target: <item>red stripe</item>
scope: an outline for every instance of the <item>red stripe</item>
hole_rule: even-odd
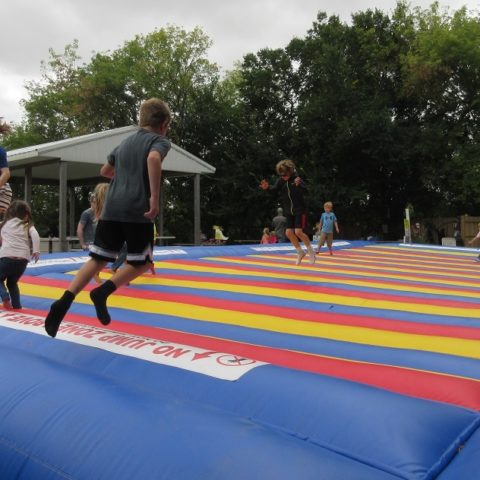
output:
[[[233,268],[239,271],[262,273],[268,271],[269,273],[288,274],[293,275],[294,273],[280,269],[274,269],[275,263],[271,263],[272,267],[269,266],[267,271],[261,266],[257,267],[253,266],[237,265],[233,267],[218,263],[218,262],[202,260],[201,265],[209,267],[213,267],[220,270],[227,269],[231,270]],[[314,280],[318,280],[321,272],[321,278],[340,281],[345,280],[345,274],[334,274],[335,270],[325,273],[325,264],[321,263],[322,271],[320,272],[309,269],[301,273],[302,276],[310,277]],[[455,285],[443,285],[435,284],[432,288],[441,291],[455,291],[467,293],[473,295],[478,295],[480,292],[480,288],[474,288],[470,287],[466,288]],[[418,282],[400,280],[400,281],[374,276],[373,281],[379,281],[380,279],[382,284],[404,287],[407,292],[409,286],[418,286]],[[181,261],[175,261],[175,264],[190,265],[194,265],[199,266],[198,262],[183,260]],[[353,279],[367,283],[373,280],[368,277],[355,278]],[[377,287],[369,287],[366,284],[366,288],[379,288]],[[430,278],[429,283],[434,283]],[[170,268],[167,264],[166,268]],[[288,282],[288,278],[284,281]],[[279,280],[284,280],[280,278]]]
[[[390,271],[370,269],[366,270],[360,267],[340,266],[331,266],[326,262],[319,261],[314,265],[304,264],[305,269],[301,272],[302,276],[311,276],[318,279],[319,274],[327,278],[336,278],[340,279],[345,278],[345,274],[342,275],[342,271],[346,271],[346,274],[350,277],[355,277],[355,273],[358,272],[363,274],[367,273],[368,276],[362,275],[360,280],[369,281],[371,276],[375,280],[381,279],[382,283],[390,283],[395,281],[381,278],[384,275],[401,278],[406,275],[413,278],[432,284],[439,280],[455,282],[461,280],[465,280],[461,276],[453,277],[442,274],[429,276],[411,273],[398,273],[393,269]],[[265,263],[267,263],[268,272],[274,272],[282,274],[293,274],[283,269],[275,269],[275,266],[280,263],[292,266],[291,260],[283,259],[268,262],[264,259],[253,258],[249,258],[249,261],[255,263],[261,263],[260,268],[265,268]],[[202,265],[211,266],[218,268],[235,268],[235,270],[256,271],[262,271],[251,265],[245,266],[238,264],[228,267],[222,264],[206,261],[202,261]],[[192,262],[185,260],[179,261],[175,260],[175,263],[186,265],[198,265],[198,263]],[[418,285],[418,282],[406,282],[402,281],[399,285]],[[435,285],[435,288],[442,288],[442,286]],[[452,285],[451,289],[460,288]],[[472,281],[476,281],[476,279],[465,279]],[[478,294],[478,289],[472,291]],[[227,259],[230,257],[217,257]],[[330,275],[325,275],[327,271]]]
[[[426,273],[404,272],[397,272],[398,265],[392,265],[390,269],[376,269],[371,267],[386,267],[382,262],[375,265],[369,265],[368,269],[361,265],[337,265],[331,266],[328,261],[320,261],[313,265],[304,264],[305,269],[303,274],[307,268],[310,272],[319,270],[323,273],[325,270],[340,273],[345,270],[350,275],[354,275],[356,271],[373,277],[378,278],[385,274],[397,277],[406,276],[421,280],[427,281],[431,283],[437,280],[445,280],[454,282],[465,279],[460,275],[452,275],[452,271],[441,271]],[[282,255],[277,259],[264,259],[256,257],[248,257],[249,262],[266,264],[274,266],[278,264],[293,266],[290,257],[290,260]],[[238,260],[238,257],[216,257],[218,258],[233,259]],[[285,274],[285,269],[281,271]],[[186,262],[183,259],[181,263]],[[469,279],[473,281],[477,279]],[[328,258],[330,256],[324,255]]]
[[[286,290],[300,290],[304,292],[316,293],[328,295],[339,295],[345,297],[368,299],[379,301],[387,301],[412,304],[440,306],[455,308],[479,308],[480,304],[476,302],[470,302],[462,300],[451,300],[440,298],[435,298],[411,297],[379,292],[369,292],[357,290],[348,290],[331,286],[327,287],[323,286],[294,283],[281,279],[280,283],[266,280],[258,280],[255,278],[248,279],[232,278],[213,279],[212,277],[203,277],[194,273],[187,277],[181,274],[168,274],[168,278],[184,280],[188,278],[192,281],[205,282],[220,282],[226,284],[245,285]]]
[[[268,258],[264,258],[256,256],[250,256],[246,257],[248,261],[261,262],[278,262],[291,264],[291,259],[294,257],[284,255],[286,254],[278,254],[276,259],[272,259],[270,255]],[[357,257],[358,256],[352,257],[343,253],[343,251],[337,251],[337,252],[333,260],[357,263],[351,266],[353,268],[359,269],[365,264],[358,266]],[[399,267],[394,258],[385,261],[375,256],[376,261],[368,264],[369,266],[380,267],[391,266],[392,270]],[[418,270],[417,263],[413,263],[413,265],[411,260],[406,266],[416,270]],[[315,265],[312,267],[328,266],[328,262],[326,261]],[[437,258],[434,265],[439,266],[444,262]],[[438,269],[439,273],[443,271],[447,274],[452,274],[451,270],[446,270]],[[229,258],[238,260],[238,257],[232,257],[222,256],[217,258]],[[325,257],[329,258],[328,251],[324,249],[323,253]],[[351,268],[347,265],[343,268]],[[414,271],[411,275],[415,275]],[[458,263],[454,265],[458,265]]]
[[[470,264],[475,255],[474,251],[468,253],[472,253],[472,257],[467,257],[451,254],[447,254],[444,252],[432,253],[413,250],[408,251],[404,250],[392,250],[368,247],[367,249],[348,249],[347,257],[351,254],[362,256],[367,255],[373,255],[378,254],[377,258],[381,257],[384,258],[393,257],[416,258],[423,258],[430,259],[437,262],[437,264],[447,262],[457,265],[463,263]],[[343,252],[347,252],[347,248],[341,251]],[[384,255],[387,251],[387,255]]]
[[[445,402],[480,411],[480,382],[474,380],[434,373],[377,364],[368,364],[335,358],[330,358],[299,352],[278,349],[187,333],[120,322],[115,322],[109,329],[125,333],[159,339],[219,352],[223,352],[243,356],[278,366],[300,370],[341,378],[382,388],[398,393],[436,401]],[[98,322],[88,317],[74,314],[67,314],[66,320],[88,325],[98,326]],[[44,316],[44,311],[23,309],[22,313]]]
[[[350,249],[337,250],[338,256],[352,260],[373,259],[377,261],[381,261],[390,262],[399,261],[406,265],[412,265],[412,260],[414,260],[416,265],[419,263],[423,263],[435,266],[444,265],[450,266],[472,267],[472,270],[477,270],[472,263],[472,257],[446,257],[443,255],[434,255],[436,254],[426,255],[411,254],[405,253],[390,252],[386,255],[382,255],[386,252],[379,250],[371,251],[371,249],[361,251]]]
[[[299,308],[281,307],[251,302],[244,302],[212,298],[193,294],[179,294],[156,291],[149,291],[123,287],[117,291],[121,295],[139,299],[147,299],[172,302],[254,314],[271,315],[281,318],[338,325],[354,326],[382,330],[424,335],[443,336],[457,338],[480,340],[480,328],[474,328],[462,326],[439,325],[397,320],[387,320],[375,317],[343,314],[308,310]],[[22,282],[38,285],[44,285],[64,289],[68,286],[68,281],[48,279],[41,277],[22,276]],[[192,280],[191,277],[176,275],[167,277]],[[212,278],[202,279],[195,278],[201,285],[201,281],[212,281]],[[89,284],[85,290],[90,290],[97,285]]]
[[[461,269],[462,275],[466,273],[468,274],[475,275],[479,273],[478,266],[472,266],[471,263],[467,264],[449,263],[442,260],[441,263],[437,257],[436,261],[425,261],[414,259],[414,267],[417,272],[423,271],[432,273],[455,274]],[[396,268],[412,268],[412,260],[405,260],[393,258],[379,261],[378,257],[368,256],[350,256],[337,252],[335,256],[335,261],[342,261],[351,262],[360,267],[368,268],[371,266],[380,266]],[[327,251],[322,251],[321,255],[327,256]]]

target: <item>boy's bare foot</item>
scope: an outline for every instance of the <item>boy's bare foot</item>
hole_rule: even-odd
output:
[[[315,253],[313,250],[313,249],[308,252],[309,254],[309,261],[311,265],[315,264],[315,262],[316,258]]]
[[[300,264],[305,256],[306,254],[307,253],[303,250],[300,251],[302,252],[298,252],[296,263],[296,265],[300,265]]]

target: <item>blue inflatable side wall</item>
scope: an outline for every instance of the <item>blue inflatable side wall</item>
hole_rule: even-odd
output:
[[[0,327],[0,480],[134,480],[167,479],[244,480],[248,479],[357,480],[478,480],[480,468],[480,415],[477,411],[450,404],[400,394],[356,382],[263,363],[230,381],[186,369],[153,362],[74,342],[4,325]],[[250,246],[233,249],[226,247],[207,247],[195,249],[158,249],[156,259],[165,258],[244,255],[258,252]],[[71,256],[66,264],[61,262],[66,256],[57,254],[49,257],[50,263],[30,270],[29,275],[56,275],[77,268],[85,258]],[[51,300],[39,298],[26,306],[41,313]],[[142,325],[141,315],[131,310],[131,325]],[[177,318],[177,327],[169,329],[181,331],[183,319]]]
[[[200,478],[217,479],[271,478],[334,479],[338,470],[345,479],[433,478],[480,425],[480,417],[474,412],[443,404],[416,399],[341,380],[265,366],[256,369],[234,382],[226,382],[185,371],[134,360],[78,345],[52,345],[53,341],[36,335],[13,332],[3,342],[0,355],[2,393],[0,402],[1,424],[0,470],[4,479],[114,478],[127,480],[149,478]]]

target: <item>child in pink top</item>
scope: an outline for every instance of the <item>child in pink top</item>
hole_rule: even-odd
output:
[[[263,233],[260,244],[266,244],[270,243],[270,233],[268,228],[264,228],[263,231]]]

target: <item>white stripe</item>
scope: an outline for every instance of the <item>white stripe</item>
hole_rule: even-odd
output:
[[[89,248],[90,252],[94,253],[103,257],[104,257],[115,260],[118,256],[119,252],[117,250],[117,252],[106,250],[92,244]]]
[[[63,321],[60,327],[56,341],[64,341],[104,350],[120,355],[127,356],[155,363],[178,368],[225,380],[233,381],[237,380],[244,374],[256,367],[266,365],[266,363],[239,356],[171,342],[167,340],[156,339],[107,329],[103,327],[86,325],[67,321]],[[39,316],[13,312],[0,312],[0,326],[47,336],[44,327],[44,318]]]

